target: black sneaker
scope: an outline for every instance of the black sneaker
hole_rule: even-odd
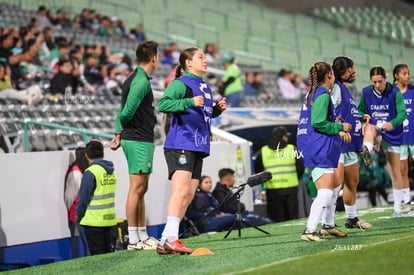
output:
[[[370,229],[372,228],[372,225],[369,223],[359,219],[358,217],[354,217],[356,218],[348,219],[346,220],[345,227],[350,229],[353,228],[360,228],[361,230]]]

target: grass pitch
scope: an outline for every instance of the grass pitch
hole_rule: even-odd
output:
[[[226,232],[189,238],[184,240],[187,247],[194,249],[204,247],[212,251],[214,255],[199,256],[195,257],[184,255],[157,255],[155,251],[120,251],[110,254],[88,257],[46,265],[33,267],[10,272],[16,274],[166,274],[321,274],[413,274],[414,240],[413,228],[414,222],[414,217],[391,218],[392,208],[388,207],[359,210],[359,217],[373,224],[372,230],[348,229],[344,228],[345,216],[343,212],[337,213],[336,222],[342,230],[348,233],[348,237],[344,238],[327,237],[325,242],[315,243],[304,242],[300,240],[300,236],[305,226],[306,219],[263,226],[262,228],[272,234],[266,235],[252,228],[242,230],[240,239],[237,230],[233,230],[227,239],[223,239]]]

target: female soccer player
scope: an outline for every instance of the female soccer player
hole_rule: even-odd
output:
[[[409,156],[413,157],[414,153],[414,114],[412,111],[412,105],[414,101],[414,86],[409,84],[410,82],[410,73],[408,65],[404,64],[399,64],[394,67],[393,73],[394,79],[394,84],[398,87],[404,98],[405,106],[406,104],[407,117],[403,124],[403,133],[400,156],[400,166],[402,178],[402,201],[404,205],[401,210],[403,213],[407,213],[411,211],[411,198],[410,191],[408,174],[409,162],[408,163]]]
[[[381,144],[386,156],[388,169],[391,177],[394,199],[394,209],[393,216],[401,216],[402,184],[402,178],[400,168],[400,148],[403,129],[402,125],[407,116],[403,96],[397,87],[386,81],[386,73],[383,67],[377,66],[370,69],[370,79],[373,84],[363,88],[358,110],[360,115],[366,114],[370,115],[370,120],[364,127],[363,145],[361,155],[365,164],[370,164],[370,155],[374,147],[374,141],[381,137],[382,139]]]
[[[349,132],[352,128],[352,124],[337,122],[336,119],[335,110],[330,95],[334,84],[335,78],[331,66],[324,62],[317,62],[310,69],[310,89],[305,98],[299,118],[297,134],[297,144],[298,148],[303,154],[304,166],[313,168],[312,173],[313,180],[317,189],[317,195],[312,204],[306,227],[301,237],[303,241],[323,241],[315,230],[325,209],[333,206],[336,201],[336,195],[334,195],[333,188],[339,184],[335,182],[334,169],[337,167],[341,150],[342,142],[348,143],[352,140]]]
[[[179,224],[193,198],[201,176],[203,159],[210,154],[210,119],[219,115],[226,109],[226,99],[221,97],[213,107],[212,91],[202,77],[207,72],[207,62],[204,54],[199,48],[188,48],[181,53],[179,60],[179,65],[176,70],[176,79],[170,83],[159,102],[158,111],[172,114],[169,130],[164,146],[164,151],[169,173],[169,177],[172,181],[172,192],[167,209],[167,222],[157,249],[157,254],[190,254],[192,250],[184,246],[183,242],[178,239]]]
[[[361,150],[362,144],[362,125],[360,119],[365,120],[370,117],[366,115],[361,117],[357,111],[357,107],[347,85],[354,82],[356,75],[355,66],[352,58],[341,56],[334,59],[332,67],[335,77],[335,84],[331,94],[337,117],[344,122],[349,122],[352,126],[350,133],[352,139],[350,143],[342,145],[340,158],[336,172],[339,184],[344,183],[343,199],[347,219],[345,225],[346,228],[353,228],[370,229],[372,225],[358,218],[357,213],[356,200],[357,188],[359,181],[358,154]],[[323,223],[332,226],[334,222],[332,218],[333,214],[326,212],[326,221],[323,217]],[[333,235],[337,236],[336,231],[322,228],[321,235]],[[340,192],[341,184],[334,188],[334,193]],[[329,211],[336,211],[334,207]]]

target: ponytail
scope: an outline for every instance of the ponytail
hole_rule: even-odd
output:
[[[181,76],[182,74],[182,69],[183,69],[181,65],[177,65],[175,72],[175,78],[177,78]]]

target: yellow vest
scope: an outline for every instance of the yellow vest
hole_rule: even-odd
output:
[[[296,168],[296,154],[294,146],[289,143],[285,148],[273,150],[267,146],[262,147],[261,152],[262,158],[262,162],[265,170],[272,173],[272,179],[264,183],[264,189],[278,189],[294,187],[298,185],[298,180]]]
[[[115,210],[115,197],[116,185],[117,177],[115,171],[110,175],[106,172],[105,168],[100,165],[95,164],[90,166],[85,170],[90,172],[94,175],[96,182],[96,187],[94,191],[93,196],[85,212],[84,216],[80,222],[81,225],[100,227],[105,227],[112,226],[116,225]]]

